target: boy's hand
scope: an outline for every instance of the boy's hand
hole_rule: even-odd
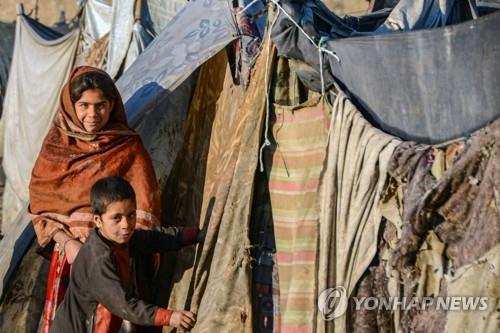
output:
[[[203,243],[206,237],[207,232],[206,228],[205,228],[198,230],[197,239],[198,243]]]
[[[180,329],[184,329],[182,330],[190,331],[194,325],[196,321],[196,318],[194,313],[187,311],[175,311],[171,314],[169,326],[170,326]]]

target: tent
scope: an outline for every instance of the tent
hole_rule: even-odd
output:
[[[487,295],[492,302],[498,298],[498,219],[494,188],[498,186],[498,120],[450,143],[432,145],[405,141],[373,121],[331,67],[329,54],[323,54],[326,94],[321,94],[318,50],[308,54],[310,43],[282,11],[294,17],[293,7],[307,6],[305,18],[296,23],[312,35],[335,15],[316,12],[318,2],[282,3],[284,9],[271,10],[265,33],[255,24],[265,11],[256,10],[252,15],[242,11],[251,1],[234,4],[224,0],[191,0],[118,80],[129,120],[140,133],[152,155],[162,190],[163,224],[207,227],[206,242],[197,248],[184,249],[171,257],[164,279],[170,289],[169,306],[197,312],[198,323],[192,331],[239,332],[325,332],[376,329],[415,331],[437,330],[450,332],[474,325],[483,332],[495,331],[495,304],[491,304],[486,312],[470,312],[462,317],[455,312],[382,310],[352,311],[347,308],[334,320],[321,292],[341,285],[346,291],[345,297],[419,295],[455,295],[465,289],[468,295]],[[348,34],[383,24],[392,13],[387,10],[359,18],[335,18],[339,42],[357,41]],[[21,290],[9,290],[5,299],[12,301],[11,309],[30,309],[37,297],[15,303]],[[424,31],[388,32],[383,38],[421,33],[441,38],[444,27]],[[42,266],[27,277],[16,273],[12,280],[13,286],[36,280]],[[327,51],[336,51],[342,66],[353,66],[348,58],[328,46]],[[369,34],[362,39],[369,46],[382,36]],[[366,71],[354,87],[374,79]],[[285,35],[291,54],[275,37]],[[493,13],[472,21],[478,24],[498,14]],[[158,303],[165,303],[168,295],[158,294]],[[486,284],[470,284],[473,279],[481,278]],[[269,38],[271,22],[275,47]],[[393,71],[404,77],[405,73],[398,68]],[[480,29],[470,29],[476,38]],[[375,58],[383,50],[369,54]]]

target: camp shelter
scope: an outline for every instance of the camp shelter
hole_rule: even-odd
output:
[[[493,90],[499,83],[498,67],[495,63],[499,50],[494,40],[498,37],[500,22],[498,13],[468,20],[479,15],[467,1],[410,1],[402,0],[382,23],[373,16],[358,19],[340,18],[328,11],[320,1],[307,1],[302,4],[291,1],[283,1],[285,8],[293,18],[300,21],[303,12],[308,14],[302,19],[313,37],[323,36],[326,48],[336,54],[335,58],[324,53],[325,75],[329,85],[334,76],[356,104],[372,122],[385,131],[407,140],[416,140],[423,143],[438,143],[469,134],[485,125],[499,116],[498,103],[499,96]],[[307,62],[317,70],[319,63],[317,50],[295,26],[290,24],[286,16],[282,13],[273,31],[273,39],[280,55]],[[304,80],[318,82],[318,75],[308,75]]]
[[[459,317],[456,312],[383,310],[347,311],[334,320],[326,320],[323,316],[328,309],[318,302],[324,289],[343,286],[348,296],[458,295],[462,289],[469,295],[486,295],[492,300],[498,299],[498,213],[495,190],[498,185],[498,120],[455,140],[434,145],[408,141],[380,128],[357,103],[347,87],[330,71],[329,54],[323,53],[325,94],[321,94],[318,49],[306,59],[286,55],[278,42],[273,46],[268,37],[269,30],[261,35],[240,10],[251,2],[234,4],[221,0],[197,0],[189,3],[138,58],[118,81],[130,121],[143,137],[152,155],[162,188],[163,223],[167,225],[193,225],[208,229],[205,243],[197,248],[185,249],[171,258],[164,283],[170,286],[170,307],[194,310],[198,315],[198,322],[193,331],[224,332],[331,332],[380,330],[395,331],[455,331],[457,327],[474,327],[485,332],[493,332],[497,323],[494,303],[484,313],[471,312]],[[307,20],[287,21],[282,11],[290,9],[284,0],[282,8],[271,6],[269,25],[274,38],[286,27],[296,55],[304,55],[311,42],[303,38],[295,22],[311,35],[321,28]],[[358,23],[365,27],[383,24],[392,12],[385,10],[358,19],[348,18],[341,22]],[[384,38],[424,32],[446,43],[441,28],[427,30],[387,33]],[[312,10],[300,12],[315,14],[315,2],[304,2]],[[348,66],[350,59],[337,54],[343,66]],[[346,43],[357,39],[345,34],[342,39]],[[406,78],[405,72],[398,67],[393,71]],[[469,284],[473,279],[481,279],[485,284]],[[473,20],[478,24],[490,15]],[[172,45],[181,45],[178,54]],[[23,278],[15,276],[14,284]],[[452,22],[451,28],[461,26]]]

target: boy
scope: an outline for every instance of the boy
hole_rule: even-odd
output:
[[[57,311],[50,332],[62,333],[81,332],[118,332],[124,318],[134,324],[149,326],[151,325],[160,326],[167,325],[190,331],[195,322],[195,315],[187,311],[175,311],[147,303],[133,296],[131,290],[130,258],[142,254],[178,250],[182,246],[196,243],[202,237],[197,228],[158,228],[154,230],[135,230],[136,212],[135,192],[127,181],[119,177],[106,177],[96,182],[91,190],[91,205],[97,229],[92,231],[77,256],[73,265],[68,289],[63,301]]]

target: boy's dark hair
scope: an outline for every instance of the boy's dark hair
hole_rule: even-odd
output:
[[[91,89],[100,89],[103,93],[104,97],[111,102],[115,100],[116,96],[114,88],[114,84],[110,77],[102,73],[94,72],[89,72],[78,76],[71,82],[70,87],[70,96],[72,103],[76,103],[82,96],[85,91]]]
[[[135,192],[129,182],[122,178],[117,176],[109,176],[111,177],[106,177],[99,180],[92,186],[90,195],[92,214],[101,215],[106,212],[106,208],[110,203],[130,199],[135,201],[136,197]]]

